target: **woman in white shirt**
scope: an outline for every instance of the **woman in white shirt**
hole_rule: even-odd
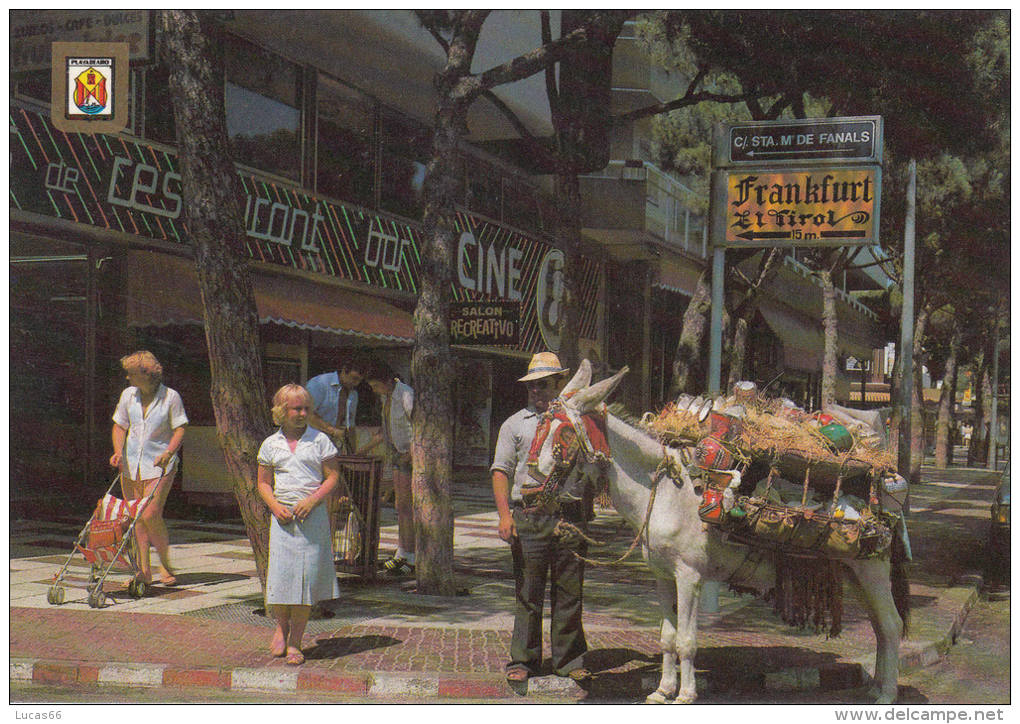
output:
[[[258,492],[272,514],[265,599],[266,606],[278,623],[269,648],[274,656],[286,656],[286,664],[299,665],[304,662],[301,643],[311,608],[316,602],[338,598],[339,592],[333,560],[327,501],[340,479],[336,447],[327,435],[307,424],[312,405],[311,395],[301,385],[289,384],[280,388],[273,397],[272,418],[281,428],[264,441],[258,452]]]
[[[152,584],[149,546],[155,546],[161,565],[161,583],[170,586],[177,584],[169,560],[169,536],[163,517],[163,510],[179,461],[177,453],[181,446],[188,421],[180,395],[162,384],[162,366],[151,352],[139,351],[123,357],[120,361],[129,385],[122,393],[113,416],[112,440],[114,452],[110,459],[110,465],[120,470],[123,493],[126,499],[136,499],[152,495],[151,499],[142,512],[135,527],[136,540],[139,552],[139,578],[147,584]]]

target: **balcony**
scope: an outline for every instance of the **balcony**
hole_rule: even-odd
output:
[[[636,160],[615,160],[600,172],[580,177],[584,233],[603,245],[616,259],[629,260],[657,256],[660,251],[656,247],[663,246],[698,259],[706,259],[708,254],[707,220],[704,213],[692,210],[705,203],[693,191],[649,162]]]

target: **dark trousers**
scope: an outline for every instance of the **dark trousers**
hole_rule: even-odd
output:
[[[515,621],[508,668],[526,668],[533,674],[539,674],[542,660],[542,617],[547,577],[550,582],[552,668],[557,675],[565,675],[582,665],[587,646],[582,624],[582,598],[584,563],[576,558],[570,550],[586,556],[587,544],[582,540],[567,546],[552,534],[558,517],[538,512],[527,512],[516,506],[512,512],[518,535],[511,543],[516,589]],[[569,519],[582,530],[587,526],[580,520]]]

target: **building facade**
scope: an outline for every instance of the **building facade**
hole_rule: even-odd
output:
[[[150,348],[167,368],[166,383],[182,392],[190,419],[181,486],[197,502],[226,492],[214,427],[198,285],[189,255],[167,75],[155,60],[158,39],[148,10],[130,11],[13,11],[10,127],[12,505],[28,507],[53,496],[85,508],[109,475],[109,417],[124,382],[117,359],[136,348]],[[246,250],[254,275],[267,390],[335,368],[337,356],[351,350],[374,352],[408,380],[413,333],[411,317],[420,280],[422,190],[435,106],[433,79],[445,60],[438,46],[409,11],[235,11],[224,16],[226,128],[242,191]],[[468,315],[509,309],[503,338],[478,337],[479,325],[461,324],[454,350],[464,384],[458,386],[457,465],[485,468],[499,423],[525,400],[516,379],[531,352],[557,347],[556,318],[564,254],[557,239],[551,179],[499,148],[516,133],[502,112],[482,100],[471,108],[468,139],[459,158],[458,253],[450,298]],[[708,255],[706,222],[686,187],[650,162],[650,122],[613,132],[609,165],[582,180],[584,219],[580,297],[582,354],[605,368],[632,367],[624,397],[633,410],[651,409],[665,401],[680,319]],[[69,28],[117,26],[132,43],[130,120],[119,134],[73,134],[55,130],[49,114],[49,61],[42,50]],[[754,375],[778,373],[808,401],[820,368],[820,294],[790,261],[781,273],[754,327]],[[675,96],[676,81],[652,66],[628,24],[614,51],[612,107],[615,112]],[[540,44],[537,12],[499,11],[486,24],[476,60],[487,68]],[[501,100],[539,136],[551,132],[542,78],[536,77],[499,91]],[[839,321],[853,330],[846,338],[859,358],[880,346],[865,309],[846,296]],[[378,409],[366,388],[358,423],[368,431],[379,422]],[[54,481],[48,492],[33,483],[41,478]]]

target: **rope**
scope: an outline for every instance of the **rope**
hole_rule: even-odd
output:
[[[646,532],[659,484],[665,475],[672,475],[673,464],[663,447],[663,458],[656,470],[643,523],[634,539],[625,553],[616,560],[607,562],[586,558],[575,551],[571,551],[576,559],[592,565],[608,566],[620,564],[634,551],[642,536]],[[592,545],[600,546],[606,544],[594,540],[585,534],[578,528],[569,522],[561,520],[557,525],[558,530],[562,524],[565,528],[574,529],[567,534],[571,535],[574,531]]]

